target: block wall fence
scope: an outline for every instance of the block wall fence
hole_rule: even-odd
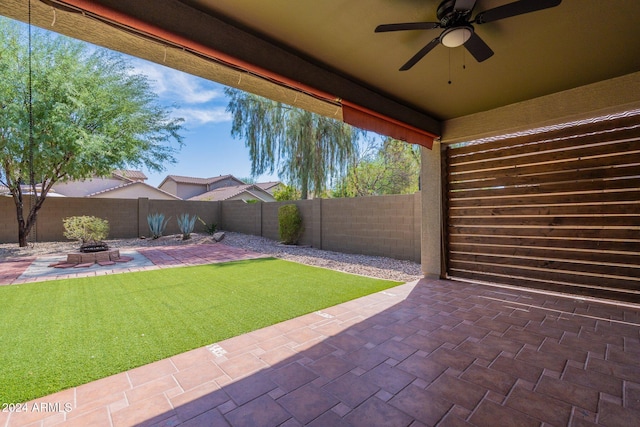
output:
[[[170,218],[165,234],[179,234],[176,217],[182,213],[196,214],[207,223],[216,223],[220,230],[233,231],[278,240],[278,208],[283,205],[293,203],[299,207],[303,219],[304,231],[300,244],[331,251],[383,256],[420,262],[421,232],[421,194],[417,193],[410,195],[375,196],[370,197],[335,199],[322,199],[248,204],[242,201],[171,201],[146,199],[62,198],[48,198],[39,214],[35,234],[35,242],[64,240],[62,219],[71,216],[90,215],[107,219],[110,225],[109,238],[130,238],[149,235],[147,214],[159,212]],[[10,197],[0,197],[0,243],[17,243],[17,223],[14,203]],[[203,225],[197,221],[195,231],[204,232]],[[30,206],[27,198],[25,205]]]

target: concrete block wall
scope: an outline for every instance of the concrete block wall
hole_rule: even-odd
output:
[[[421,246],[421,195],[417,193],[412,195],[381,196],[357,198],[324,199],[248,204],[240,201],[222,202],[222,226],[226,230],[261,236],[274,240],[279,240],[278,221],[278,210],[281,206],[292,203],[297,205],[303,218],[304,230],[299,244],[340,252],[385,256],[419,262]]]
[[[151,213],[163,213],[166,218],[170,217],[165,234],[175,234],[179,233],[177,218],[181,213],[195,214],[208,223],[214,222],[220,225],[220,202],[183,201],[175,200],[122,199],[86,198],[48,198],[38,214],[35,241],[65,241],[63,219],[72,216],[94,216],[108,220],[110,227],[109,238],[129,238],[150,235],[146,216]],[[17,242],[17,222],[14,204],[12,199],[8,197],[0,197],[0,243]],[[204,227],[200,222],[196,222],[195,231],[204,231]],[[29,199],[25,205],[29,207]],[[29,240],[34,239],[31,235]]]
[[[165,218],[170,218],[166,226],[165,234],[176,234],[180,233],[177,220],[178,216],[182,214],[196,215],[208,224],[215,223],[220,227],[221,221],[221,213],[220,215],[221,202],[195,201],[163,200],[139,199],[141,201],[147,200],[148,208],[145,212],[143,205],[140,204],[139,213],[141,224],[139,228],[140,235],[149,236],[149,232],[147,218],[147,214],[160,213],[165,214]],[[194,232],[205,232],[204,226],[200,221],[196,220]]]
[[[228,201],[222,202],[221,213],[221,226],[224,230],[240,232],[241,233],[255,235],[261,235],[261,203],[246,203],[237,199],[236,201]]]
[[[289,204],[293,204],[297,205],[301,215],[304,229],[299,242],[300,245],[307,245],[322,248],[318,245],[314,245],[312,237],[312,231],[310,225],[313,219],[312,204],[312,200],[301,200],[297,201],[275,202],[263,203],[262,228],[262,235],[273,240],[279,240],[279,228],[278,211],[280,207]]]
[[[11,197],[0,196],[0,243],[14,242],[18,242],[18,236],[15,203]]]
[[[149,235],[146,215],[158,212],[170,217],[165,234],[178,234],[177,216],[183,213],[195,214],[208,223],[216,223],[219,229],[266,237],[273,240],[279,240],[278,221],[278,209],[283,205],[293,203],[297,205],[303,218],[304,231],[299,244],[340,252],[385,256],[419,262],[421,255],[421,197],[418,193],[411,195],[381,196],[337,199],[319,199],[288,202],[248,203],[241,201],[226,201],[222,202],[133,199],[54,198],[47,199],[38,217],[36,241],[64,240],[62,219],[70,216],[91,215],[107,219],[111,227],[109,238],[129,238]],[[10,197],[0,197],[0,243],[17,242],[17,226],[13,201]],[[195,231],[204,232],[204,226],[197,221]]]
[[[322,200],[321,219],[321,234],[322,248],[335,251],[385,256],[400,259],[419,261],[420,257],[419,244],[420,238],[419,215],[416,219],[416,204],[420,204],[420,195],[402,195],[339,199],[330,199]]]
[[[134,199],[97,199],[93,200],[85,198],[52,198],[46,200],[38,216],[37,225],[37,241],[67,240],[63,236],[64,229],[63,224],[63,218],[86,215],[106,219],[109,223],[109,238],[124,238],[130,236],[132,228],[137,226],[137,213],[138,201]]]
[[[77,198],[55,198],[51,197],[46,200],[38,215],[35,232],[35,236],[30,235],[29,240],[44,241],[67,240],[64,236],[63,219],[72,216],[80,216],[85,215],[94,216],[108,220],[110,227],[109,238],[116,238],[131,237],[132,232],[137,233],[138,224],[138,200],[133,199],[99,199]],[[0,197],[0,209],[2,221],[0,228],[0,242],[18,242],[15,206],[12,197]],[[31,201],[27,198],[25,205],[27,211]]]

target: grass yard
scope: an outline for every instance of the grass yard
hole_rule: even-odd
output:
[[[12,286],[0,286],[0,403],[16,403],[23,402],[216,342],[397,285],[397,282],[362,277],[275,259],[254,260],[75,279],[60,280]]]

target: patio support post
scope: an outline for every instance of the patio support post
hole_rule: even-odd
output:
[[[422,206],[421,223],[421,261],[422,271],[426,278],[439,278],[441,274],[441,195],[442,188],[441,177],[441,144],[439,140],[435,140],[432,149],[421,148],[421,202]]]

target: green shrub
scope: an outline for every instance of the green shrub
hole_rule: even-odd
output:
[[[167,223],[170,218],[165,219],[164,214],[158,213],[154,213],[147,216],[148,223],[150,230],[153,239],[156,239],[162,236],[166,227]]]
[[[198,216],[199,223],[200,221],[203,225],[205,230],[209,235],[214,235],[217,230],[217,224],[215,223],[207,224],[204,220],[199,217]]]
[[[280,207],[278,211],[279,229],[279,233],[282,243],[292,245],[297,244],[299,239],[301,236],[303,231],[302,220],[298,207],[293,204],[288,204]]]
[[[181,239],[186,240],[190,239],[190,234],[192,233],[195,226],[195,222],[198,217],[195,215],[192,217],[188,214],[183,213],[177,217],[178,226],[183,236]]]
[[[106,238],[109,232],[109,225],[108,221],[103,219],[92,216],[75,216],[63,219],[64,230],[64,236],[71,240],[78,240],[83,243],[100,241]]]
[[[274,198],[278,201],[301,200],[301,194],[299,190],[294,187],[290,185],[279,184],[273,194]]]

